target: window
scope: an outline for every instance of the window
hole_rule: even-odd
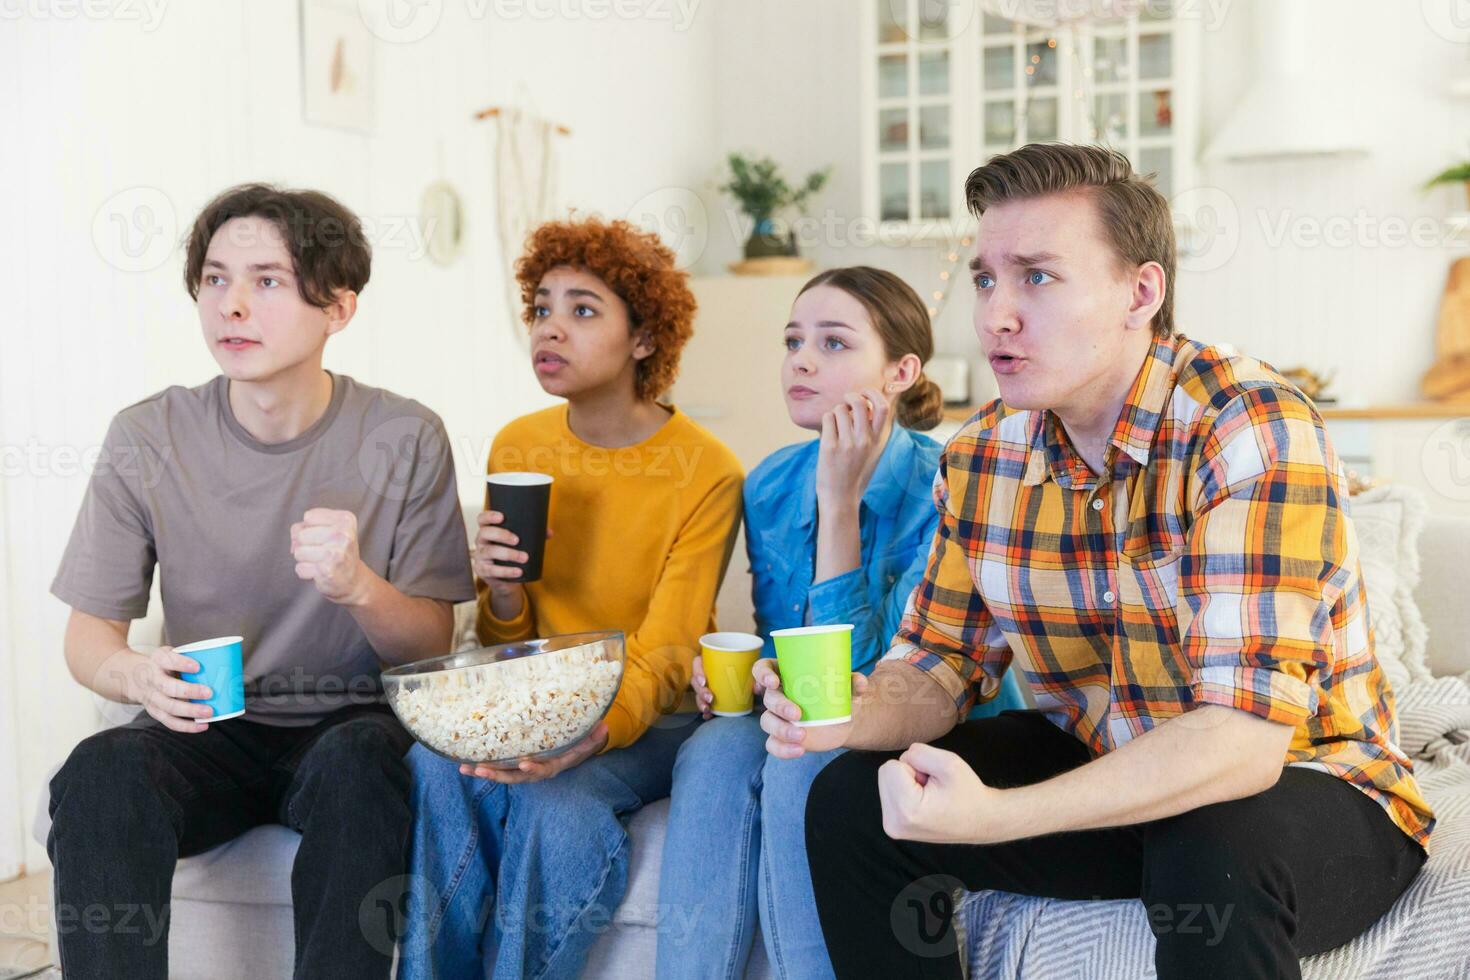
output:
[[[969,222],[960,188],[969,169],[991,156],[1033,141],[1097,142],[1125,152],[1139,171],[1157,174],[1157,186],[1168,198],[1190,183],[1194,156],[1196,21],[1173,16],[1170,2],[1149,0],[1130,18],[1085,21],[1054,28],[1023,24],[983,12],[979,0],[866,0],[868,25],[864,32],[863,175],[865,211],[879,221],[887,239],[954,239]]]
[[[951,214],[955,108],[955,53],[947,40],[949,5],[928,0],[873,0],[877,29],[876,90],[867,103],[874,107],[874,137],[869,143],[876,143],[876,205],[872,210],[884,222],[907,223],[916,218],[947,220]],[[894,15],[904,16],[901,24]]]

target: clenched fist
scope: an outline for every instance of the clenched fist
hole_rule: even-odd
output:
[[[312,581],[319,592],[333,602],[352,606],[359,602],[370,573],[362,561],[359,553],[357,520],[353,512],[315,508],[306,512],[302,521],[291,526],[291,552],[296,562],[295,571],[300,579]]]

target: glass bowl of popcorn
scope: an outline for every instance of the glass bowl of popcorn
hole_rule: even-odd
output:
[[[411,736],[432,751],[456,763],[515,769],[522,760],[544,760],[562,753],[584,738],[610,709],[623,676],[626,639],[621,631],[601,631],[555,636],[465,651],[384,670],[382,680],[388,702]]]

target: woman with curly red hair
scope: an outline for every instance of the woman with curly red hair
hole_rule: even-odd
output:
[[[714,601],[739,525],[743,476],[735,456],[706,430],[658,399],[675,380],[681,349],[691,336],[695,301],[669,249],[625,222],[590,219],[549,223],[534,230],[517,268],[536,375],[544,390],[566,401],[510,422],[494,440],[487,471],[534,471],[553,476],[552,539],[548,540],[540,580],[519,582],[526,554],[497,511],[480,514],[474,558],[479,597],[477,634],[487,644],[596,629],[622,629],[627,637],[625,675],[611,710],[587,738],[565,754],[543,762],[523,761],[518,770],[459,767],[417,745],[411,752],[415,822],[410,899],[399,977],[481,977],[492,958],[494,978],[573,977],[581,972],[591,945],[623,899],[630,848],[622,819],[643,805],[668,796],[678,748],[696,727],[698,715],[673,716],[688,685],[699,636],[715,629]]]

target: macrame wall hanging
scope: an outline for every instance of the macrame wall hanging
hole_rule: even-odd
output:
[[[476,119],[496,119],[495,173],[497,225],[504,290],[513,334],[524,347],[529,339],[522,321],[522,301],[514,273],[514,263],[521,253],[527,234],[538,225],[559,216],[557,186],[559,164],[556,144],[559,137],[571,134],[568,128],[546,120],[518,107],[493,107],[477,112]]]

